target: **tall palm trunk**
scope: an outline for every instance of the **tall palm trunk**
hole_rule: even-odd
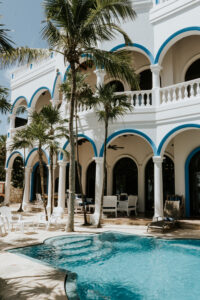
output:
[[[52,215],[54,204],[54,176],[53,171],[54,173],[53,168],[53,150],[51,146],[50,149],[50,165],[51,181],[51,207],[50,212]]]
[[[46,209],[47,205],[47,200],[45,199],[44,184],[44,177],[43,160],[43,153],[40,145],[39,145],[38,149],[37,153],[38,151],[39,167],[41,182],[41,184],[42,198],[44,206],[45,213],[46,219],[47,220],[48,220],[47,207]]]
[[[102,190],[101,197],[100,210],[99,219],[97,224],[97,228],[101,228],[101,223],[102,215],[103,205],[104,191],[106,184],[106,160],[107,150],[106,145],[108,133],[108,119],[106,116],[105,123],[105,130],[104,145],[104,149],[103,166],[103,179]]]
[[[82,185],[81,178],[81,170],[79,162],[79,158],[78,141],[78,125],[77,118],[78,120],[77,109],[77,99],[76,97],[75,104],[75,114],[76,130],[76,149],[77,165],[77,169],[79,185],[81,194],[82,202],[83,206],[84,220],[84,225],[88,225],[86,213],[85,204],[84,198]]]
[[[68,212],[68,221],[66,227],[66,231],[69,232],[73,232],[74,230],[74,209],[75,189],[75,155],[74,134],[74,110],[75,102],[76,82],[76,74],[75,63],[73,60],[70,65],[71,65],[72,79],[72,86],[70,104],[70,108],[69,129],[69,134],[70,150],[70,154],[69,175],[69,191]]]
[[[22,198],[19,209],[18,208],[18,212],[23,212],[23,207],[22,209],[23,203],[23,198],[25,187],[25,148],[23,148],[24,155],[23,162],[23,174],[24,172],[23,176],[24,174],[23,178],[23,182],[22,193]]]

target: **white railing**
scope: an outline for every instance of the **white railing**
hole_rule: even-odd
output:
[[[200,96],[200,78],[198,79],[197,79],[181,83],[163,88],[160,89],[160,104],[162,105],[179,102],[182,101],[191,100],[189,99],[195,98]]]
[[[15,128],[10,129],[10,137],[13,138],[16,132],[20,130],[24,129],[28,126],[26,125],[22,125],[24,126],[20,126]]]
[[[132,106],[137,107],[147,107],[152,106],[152,90],[142,90],[140,91],[128,91],[117,93],[118,94],[125,94],[129,96],[129,100],[132,105]]]

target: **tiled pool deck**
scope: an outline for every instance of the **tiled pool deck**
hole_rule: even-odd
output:
[[[0,300],[6,300],[45,299],[56,300],[67,299],[65,293],[64,284],[66,272],[59,270],[50,267],[36,262],[25,257],[16,255],[4,250],[34,244],[41,243],[47,238],[60,235],[67,234],[64,230],[64,223],[58,228],[53,228],[49,230],[39,229],[35,232],[30,232],[22,233],[18,231],[16,232],[11,232],[5,236],[0,238]],[[164,234],[156,232],[147,233],[145,224],[148,224],[148,219],[142,218],[132,219],[130,220],[126,218],[112,219],[107,219],[100,230],[90,226],[88,227],[82,226],[83,219],[80,215],[75,218],[75,234],[88,233],[99,233],[105,231],[117,231],[141,235],[152,235],[157,237],[174,238],[195,238],[200,239],[200,221],[182,221],[182,226],[187,228],[184,229],[180,228],[173,231],[167,232]],[[26,218],[33,218],[36,213],[30,213],[26,214]],[[13,206],[12,209],[16,210],[17,206]]]

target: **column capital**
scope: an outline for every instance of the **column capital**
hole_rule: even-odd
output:
[[[106,71],[103,69],[97,69],[93,72],[98,76],[99,74],[101,76],[105,76],[106,75]]]
[[[162,164],[163,160],[163,157],[159,156],[153,156],[153,162],[156,164]]]
[[[67,164],[67,162],[65,161],[58,161],[59,166],[61,167],[65,167]]]
[[[28,166],[26,166],[25,169],[26,172],[30,172],[32,169],[32,167]]]
[[[155,65],[150,65],[150,68],[153,73],[155,73],[159,74],[162,69],[162,67],[158,64],[153,64]]]
[[[103,157],[93,157],[93,161],[94,159],[96,163],[99,164],[103,164]]]

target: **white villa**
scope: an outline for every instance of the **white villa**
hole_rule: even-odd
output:
[[[138,195],[138,211],[145,214],[150,214],[163,217],[163,201],[170,195],[179,195],[183,197],[185,217],[200,217],[200,0],[134,0],[133,4],[137,15],[135,21],[121,25],[132,39],[133,44],[128,47],[132,54],[132,62],[134,71],[140,75],[140,91],[135,91],[130,89],[126,82],[109,78],[104,70],[97,70],[93,64],[87,68],[82,57],[82,72],[88,73],[87,81],[93,86],[103,83],[116,82],[118,92],[124,92],[130,95],[134,109],[118,119],[109,125],[107,171],[107,195],[113,195],[123,193]],[[68,106],[66,101],[59,90],[59,86],[67,77],[69,65],[65,65],[62,56],[52,53],[51,57],[37,64],[18,68],[14,71],[11,81],[11,88],[12,110],[10,118],[10,127],[8,131],[6,171],[6,191],[5,202],[9,202],[12,165],[17,156],[24,157],[21,150],[10,152],[9,147],[17,130],[26,126],[26,122],[30,122],[30,115],[33,110],[40,111],[43,106],[52,103],[53,107],[59,105],[63,117],[68,117]],[[82,183],[85,196],[98,201],[102,188],[104,124],[99,122],[95,110],[79,106],[79,145]],[[23,199],[23,205],[25,209],[29,202],[35,200],[36,194],[40,192],[40,179],[38,170],[37,147],[26,152],[25,187]],[[58,206],[65,208],[65,195],[68,188],[68,175],[69,163],[60,155],[53,169],[55,173],[55,191],[58,195]],[[44,148],[44,161],[46,172],[46,192],[50,201],[51,185],[49,172],[49,154]],[[100,47],[112,51],[117,51],[126,46],[120,37]],[[25,121],[16,116],[17,107],[27,106],[29,120]],[[67,149],[69,141],[62,139],[61,144],[63,149]]]

